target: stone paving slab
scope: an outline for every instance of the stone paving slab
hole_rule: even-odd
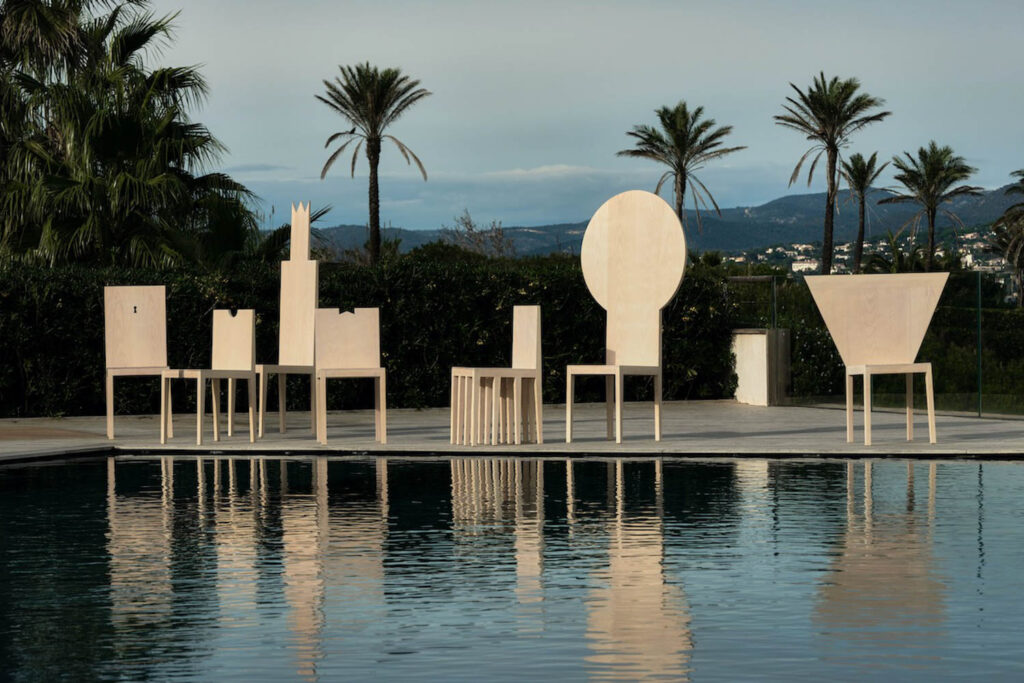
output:
[[[0,419],[0,462],[96,453],[170,453],[359,454],[502,454],[578,456],[591,455],[755,455],[763,457],[821,456],[826,457],[1008,457],[1024,459],[1024,420],[938,415],[938,444],[928,444],[925,414],[918,412],[914,442],[905,441],[903,412],[878,410],[873,415],[873,446],[864,447],[860,412],[856,416],[858,443],[846,444],[843,410],[814,407],[753,407],[730,401],[688,401],[665,403],[662,442],[653,441],[653,411],[649,403],[626,404],[623,444],[605,440],[604,404],[582,404],[575,407],[574,443],[565,444],[565,406],[544,406],[544,445],[456,447],[449,443],[449,411],[445,408],[419,410],[389,409],[389,443],[384,447],[373,441],[372,411],[339,411],[328,414],[328,446],[320,446],[310,435],[308,412],[289,412],[287,433],[278,434],[276,413],[268,415],[266,438],[249,444],[246,414],[237,415],[234,435],[226,438],[222,419],[221,441],[213,442],[211,420],[207,419],[203,447],[195,446],[195,414],[176,414],[174,425],[176,437],[165,446],[160,445],[157,416],[121,416],[116,418],[117,440],[107,441],[103,417]]]

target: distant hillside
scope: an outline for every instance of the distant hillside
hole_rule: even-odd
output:
[[[777,244],[821,242],[825,193],[783,196],[759,206],[723,209],[721,217],[702,212],[703,229],[698,234],[695,214],[688,212],[687,234],[690,248],[700,251],[711,250],[738,252]],[[556,252],[578,253],[587,221],[576,223],[526,227],[505,227],[505,234],[514,241],[518,255],[540,255]],[[977,197],[958,198],[948,207],[969,226],[989,224],[1020,198],[1004,194],[1004,187]],[[872,236],[883,235],[886,230],[898,230],[918,210],[914,204],[877,205],[877,201],[890,193],[880,189],[869,197],[869,229]],[[365,226],[341,225],[319,231],[329,244],[339,250],[355,248],[366,242]],[[836,220],[836,242],[852,241],[857,231],[857,205],[846,201],[848,193],[842,190]],[[401,228],[384,228],[385,238],[400,238],[402,252],[442,238],[440,230],[409,230]],[[938,228],[943,229],[951,226],[948,218],[940,217]]]

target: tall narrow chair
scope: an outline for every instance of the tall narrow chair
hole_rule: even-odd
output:
[[[255,414],[256,400],[255,345],[255,316],[252,308],[233,313],[228,310],[214,310],[213,317],[212,361],[210,369],[165,369],[162,374],[161,413],[164,417],[161,422],[161,444],[174,435],[164,431],[164,424],[170,421],[170,382],[175,379],[195,380],[197,388],[196,445],[203,445],[203,431],[205,380],[211,380],[211,391],[214,441],[220,441],[219,418],[220,380],[246,380],[248,389],[249,440],[253,444],[256,434]]]
[[[312,433],[316,434],[316,403],[314,355],[316,309],[318,304],[318,262],[310,259],[310,205],[300,203],[297,207],[292,205],[291,235],[289,259],[281,262],[280,314],[279,319],[279,355],[277,364],[257,364],[256,371],[259,382],[259,437],[263,438],[264,432],[268,377],[276,373],[278,380],[278,429],[280,433],[286,433],[286,384],[288,375],[307,375],[310,379],[310,417]],[[234,393],[229,385],[229,398]]]
[[[539,306],[514,306],[513,313],[512,365],[508,368],[486,367],[452,367],[450,438],[452,444],[464,444],[468,445],[510,443],[518,445],[524,440],[543,443],[543,404],[541,322]]]
[[[151,376],[159,379],[167,368],[166,321],[166,294],[164,286],[108,286],[104,288],[106,429],[108,439],[114,439],[114,377]],[[173,430],[170,421],[170,409],[168,405],[166,424],[162,424],[161,429]]]
[[[903,374],[906,379],[906,440],[914,439],[914,413],[913,376],[922,373],[925,378],[926,400],[930,443],[936,443],[932,366],[930,362],[916,362],[916,357],[948,278],[949,273],[909,273],[898,274],[806,276],[806,281],[846,368],[846,414],[847,442],[854,442],[853,406],[854,376],[863,376],[864,443],[870,446],[872,442],[871,408],[872,376],[888,374]]]
[[[315,330],[316,342],[315,357],[316,373],[317,439],[322,444],[327,445],[326,402],[327,379],[340,378],[371,378],[375,385],[375,440],[383,444],[387,444],[386,411],[386,371],[381,365],[379,308],[356,308],[354,312],[341,312],[336,309],[317,309],[316,314]]]
[[[574,379],[579,375],[605,376],[607,436],[611,440],[613,421],[615,442],[622,443],[624,377],[629,376],[651,376],[654,381],[654,440],[661,440],[662,364],[661,311],[675,295],[682,281],[686,260],[686,243],[681,224],[670,206],[658,196],[645,191],[628,191],[611,198],[600,207],[588,224],[581,247],[581,263],[586,284],[593,297],[607,312],[605,365],[571,365],[567,367],[566,442],[572,442]]]

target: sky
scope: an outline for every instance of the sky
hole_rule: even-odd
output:
[[[334,206],[324,225],[367,223],[367,161],[361,158],[352,179],[348,156],[320,180],[329,134],[352,127],[314,98],[343,66],[367,61],[381,67],[396,66],[434,93],[408,111],[388,130],[417,153],[429,172],[427,183],[386,143],[381,160],[381,223],[420,230],[448,225],[465,209],[477,220],[513,226],[585,221],[610,195],[630,189],[653,189],[661,172],[652,161],[616,157],[616,152],[632,146],[626,134],[635,124],[655,124],[654,109],[684,100],[718,122],[735,127],[727,142],[748,148],[708,166],[698,175],[722,207],[757,205],[785,194],[824,191],[824,175],[787,187],[792,167],[809,145],[799,134],[773,124],[793,83],[805,89],[817,73],[858,78],[866,92],[885,99],[890,118],[855,135],[846,153],[878,151],[883,160],[935,140],[951,147],[979,169],[972,182],[992,189],[1007,184],[1010,171],[1024,167],[1024,60],[1019,59],[1019,34],[1024,22],[1024,2],[987,0],[740,1],[634,0],[629,2],[405,0],[155,0],[155,14],[179,12],[174,40],[153,61],[168,65],[200,65],[211,90],[206,103],[192,114],[228,146],[220,167],[258,193],[266,227],[288,222],[290,201]],[[881,184],[894,184],[888,171]]]

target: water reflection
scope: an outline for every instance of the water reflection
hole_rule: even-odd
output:
[[[946,586],[936,567],[933,548],[937,464],[928,464],[928,499],[924,516],[918,509],[915,492],[915,464],[907,462],[905,488],[884,499],[881,511],[876,509],[873,463],[863,462],[859,488],[855,463],[847,463],[846,527],[827,575],[820,583],[814,616],[828,638],[857,641],[890,652],[899,647],[904,654],[924,648],[943,634]]]

